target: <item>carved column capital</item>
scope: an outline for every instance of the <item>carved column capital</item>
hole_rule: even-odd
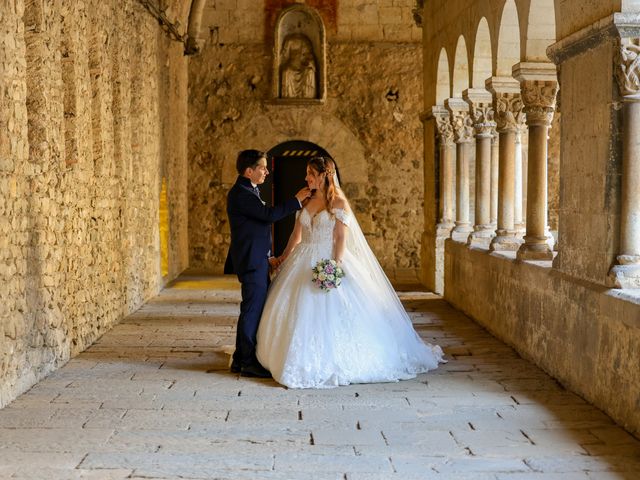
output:
[[[474,141],[474,125],[473,120],[469,111],[456,111],[452,113],[452,123],[454,134],[455,143],[469,143]]]
[[[640,38],[633,38],[631,39],[622,39],[618,47],[615,60],[615,73],[619,88],[622,96],[640,99]]]
[[[450,98],[445,101],[446,106],[451,114],[451,121],[453,128],[455,143],[469,143],[474,141],[474,124],[469,109],[469,105],[461,99],[457,98]]]
[[[523,100],[520,93],[503,93],[497,92],[495,95],[495,116],[498,132],[516,132],[522,128],[525,120]]]
[[[463,92],[463,99],[469,104],[471,116],[474,124],[475,132],[478,137],[489,137],[493,135],[496,125],[494,118],[493,97],[486,89],[468,89]]]
[[[521,62],[513,66],[513,75],[520,83],[522,98],[524,104],[527,124],[530,126],[540,125],[541,126],[550,126],[555,108],[558,89],[557,76],[557,68],[554,64],[547,62]]]
[[[541,125],[550,126],[555,108],[556,97],[558,89],[558,83],[554,80],[525,80],[521,82],[522,94],[526,119],[528,125]]]
[[[451,146],[455,144],[453,126],[451,122],[451,114],[446,108],[439,106],[433,106],[431,112],[436,124],[437,135],[442,145],[447,146]]]
[[[482,137],[492,137],[496,128],[496,123],[494,120],[494,109],[492,103],[481,103],[472,105],[472,114],[476,135]]]

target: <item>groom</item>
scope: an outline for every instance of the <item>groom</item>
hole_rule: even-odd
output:
[[[261,200],[257,185],[262,184],[269,173],[267,166],[267,154],[257,150],[245,150],[239,153],[236,164],[236,168],[239,175],[227,198],[227,211],[231,232],[231,242],[223,273],[236,273],[241,284],[242,299],[237,327],[236,346],[230,371],[246,376],[270,378],[271,374],[257,360],[255,351],[258,326],[267,294],[270,250],[271,246],[271,224],[301,208],[303,200],[309,197],[311,191],[305,187],[298,192],[295,197],[280,205],[269,207]]]

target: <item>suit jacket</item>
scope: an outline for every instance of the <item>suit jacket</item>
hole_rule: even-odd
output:
[[[259,197],[253,189],[249,179],[240,175],[228,193],[227,200],[227,211],[231,232],[231,242],[223,273],[236,273],[240,278],[250,272],[268,268],[268,254],[271,248],[271,227],[272,223],[281,219],[301,208],[300,202],[295,197],[280,205],[269,207],[263,204]]]

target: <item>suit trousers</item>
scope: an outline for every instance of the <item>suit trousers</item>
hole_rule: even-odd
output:
[[[242,367],[258,363],[255,352],[257,342],[256,337],[259,324],[266,298],[269,283],[268,266],[265,266],[265,268],[245,274],[240,278],[242,299],[240,307],[240,314],[237,325],[236,348],[233,358],[233,364]]]

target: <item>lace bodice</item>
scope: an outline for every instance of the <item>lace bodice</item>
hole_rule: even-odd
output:
[[[340,221],[348,226],[350,222],[350,213],[343,209],[333,209],[333,216],[328,210],[324,209],[313,215],[310,214],[308,210],[304,207],[299,214],[299,220],[302,226],[302,236],[300,246],[313,247],[328,258],[331,256],[333,245],[333,233],[336,221]]]

